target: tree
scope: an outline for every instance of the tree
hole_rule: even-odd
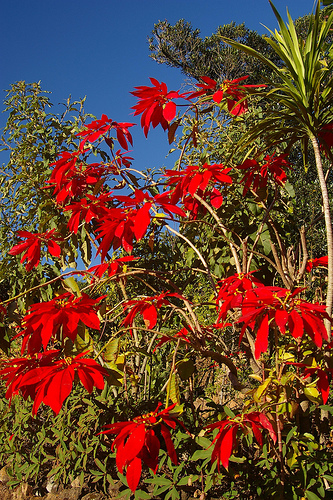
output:
[[[173,26],[167,21],[160,21],[155,24],[151,34],[148,39],[149,43],[150,57],[159,64],[165,64],[171,67],[179,68],[183,74],[197,81],[203,76],[207,76],[217,81],[232,80],[249,74],[248,83],[256,84],[272,76],[269,69],[260,59],[252,57],[235,46],[228,45],[224,40],[228,39],[246,46],[250,47],[272,61],[275,65],[280,66],[282,62],[278,53],[273,50],[267,39],[254,30],[247,28],[244,23],[237,25],[233,22],[229,24],[218,27],[215,33],[208,37],[201,38],[199,28],[193,28],[191,23],[181,19]],[[310,19],[310,14],[295,20],[295,30],[304,41],[307,35]],[[326,6],[320,13],[320,18],[324,19],[330,9]],[[326,41],[329,45],[332,41],[332,34],[328,33]]]
[[[93,117],[84,112],[84,100],[73,102],[68,98],[61,115],[47,111],[53,107],[46,93],[38,83],[29,84],[23,81],[14,83],[7,92],[4,104],[8,119],[1,138],[1,150],[9,153],[9,161],[1,169],[0,194],[0,240],[1,244],[0,263],[0,284],[4,298],[18,294],[27,288],[35,286],[46,280],[59,276],[61,267],[75,262],[74,246],[67,248],[67,256],[60,262],[55,261],[46,274],[46,267],[36,269],[29,276],[22,272],[23,266],[12,260],[8,253],[15,243],[17,231],[24,230],[42,233],[47,229],[56,229],[61,232],[61,227],[66,227],[66,220],[57,208],[50,190],[46,184],[52,169],[51,165],[65,146],[69,151],[75,146],[75,135],[88,118]],[[29,301],[34,301],[32,296],[24,297]],[[8,272],[9,262],[11,267],[10,276]],[[23,302],[19,300],[19,307]],[[40,292],[44,292],[43,287]]]
[[[233,23],[219,27],[213,35],[204,39],[201,38],[199,29],[194,29],[189,22],[181,19],[173,26],[166,21],[161,21],[155,25],[149,40],[150,57],[158,63],[181,69],[182,73],[198,81],[205,75],[219,81],[236,79],[245,75],[250,75],[249,83],[256,83],[265,77],[267,71],[265,66],[237,49],[233,49],[223,42],[223,38],[227,37],[251,47],[270,57],[278,64],[279,58],[271,49],[269,44],[254,30],[250,30],[243,24],[237,25]]]

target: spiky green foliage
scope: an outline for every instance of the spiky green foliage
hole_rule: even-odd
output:
[[[283,63],[282,67],[277,66],[273,61],[254,49],[228,39],[229,44],[258,59],[270,69],[272,76],[266,79],[267,89],[261,94],[263,98],[271,102],[272,106],[264,119],[260,121],[250,128],[243,140],[244,146],[259,138],[265,138],[270,145],[286,141],[290,146],[299,140],[305,143],[313,134],[316,138],[322,127],[331,121],[331,107],[333,103],[332,66],[332,48],[329,48],[326,41],[333,22],[333,12],[327,18],[321,22],[319,3],[310,19],[307,37],[305,41],[297,35],[294,23],[288,11],[288,24],[286,25],[274,5],[270,2],[279,24],[280,31],[270,31],[272,36],[265,39],[279,56]]]

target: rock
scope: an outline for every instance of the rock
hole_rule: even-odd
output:
[[[77,488],[81,487],[80,479],[81,478],[77,477],[71,482],[71,487],[73,488]]]
[[[70,489],[65,489],[60,492],[56,493],[49,493],[45,496],[43,500],[79,500],[79,498],[82,492],[82,488],[72,488]]]
[[[6,466],[1,469],[0,470],[0,482],[5,483],[7,483],[10,479],[10,478],[7,472],[7,466]]]
[[[62,488],[58,483],[54,481],[52,477],[48,479],[46,486],[46,490],[50,493],[55,493],[53,494],[60,492]]]
[[[12,494],[9,490],[6,485],[0,482],[0,496],[1,500],[12,500]]]
[[[29,498],[29,497],[33,495],[33,491],[31,486],[27,483],[21,483],[16,489],[12,491],[12,500],[25,500]]]
[[[113,499],[118,498],[120,488],[124,485],[123,484],[122,482],[118,480],[114,480],[113,483],[114,484],[109,484],[107,493],[108,491],[109,498]]]
[[[102,493],[93,492],[86,494],[83,498],[82,496],[81,500],[105,500],[106,498],[104,494]]]

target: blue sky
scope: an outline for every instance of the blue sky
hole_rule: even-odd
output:
[[[135,98],[128,93],[137,85],[147,85],[151,76],[166,82],[170,89],[177,90],[183,81],[180,71],[157,64],[149,58],[147,38],[156,22],[167,19],[172,25],[181,18],[191,22],[194,28],[199,28],[203,37],[212,34],[218,26],[234,21],[238,23],[244,22],[250,28],[265,34],[262,24],[275,29],[276,21],[268,0],[209,1],[195,0],[129,0],[125,1],[101,0],[95,2],[84,0],[0,0],[0,77],[1,103],[10,84],[22,79],[27,82],[40,81],[44,90],[51,91],[50,98],[54,104],[65,102],[69,94],[74,99],[87,96],[86,111],[100,117],[103,112],[116,121],[131,121],[139,123],[139,119],[132,116],[130,108],[135,104]],[[161,128],[150,132],[146,141],[139,126],[133,130],[134,142],[133,155],[136,168],[156,167],[164,165],[171,166],[173,161],[164,157],[168,151],[167,139]],[[313,9],[313,0],[275,0],[275,5],[285,20],[287,5],[293,18],[308,14]],[[0,129],[4,126],[6,115],[0,114]]]

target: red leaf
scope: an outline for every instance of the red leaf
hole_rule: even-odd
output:
[[[146,438],[144,452],[145,450],[144,457],[141,451],[140,455],[146,465],[153,470],[154,474],[156,473],[158,466],[158,458],[160,447],[160,442],[155,434],[153,429],[148,429],[146,432]]]
[[[275,321],[282,334],[285,334],[285,327],[288,320],[288,315],[287,311],[278,309],[275,314]]]
[[[148,326],[151,330],[156,325],[157,319],[157,311],[154,305],[153,304],[149,304],[147,308],[144,309],[142,315],[146,325],[148,324]]]
[[[171,438],[170,432],[167,427],[165,427],[162,423],[161,425],[161,432],[165,442],[167,449],[168,454],[172,462],[176,465],[178,465],[178,461],[176,452],[172,441]]]
[[[59,257],[61,253],[61,248],[55,241],[51,240],[48,243],[48,250],[51,255],[57,257]]]
[[[219,453],[218,458],[224,467],[228,470],[228,466],[230,457],[232,453],[235,440],[236,434],[238,428],[238,424],[226,430],[222,441],[220,445]]]
[[[47,387],[47,393],[43,400],[44,404],[50,406],[57,415],[61,408],[64,401],[69,395],[72,389],[73,382],[74,378],[74,370],[70,365],[69,367],[58,372],[53,375],[51,380]]]
[[[126,463],[128,463],[134,459],[138,455],[142,448],[144,444],[145,438],[145,424],[141,424],[134,428],[132,432],[129,436],[124,447],[123,451]]]
[[[133,493],[136,489],[138,485],[140,480],[142,467],[142,462],[140,458],[135,457],[129,464],[127,468],[126,477],[128,485]]]
[[[266,352],[268,347],[268,334],[269,330],[268,315],[266,314],[262,319],[260,323],[260,325],[258,329],[255,344],[255,356],[257,360],[259,358],[261,353]]]
[[[170,122],[175,118],[176,114],[176,105],[174,102],[170,101],[169,102],[168,101],[163,109],[163,117],[169,122]]]
[[[304,327],[302,318],[299,313],[295,310],[293,308],[290,313],[288,322],[291,333],[294,338],[301,338],[303,334],[304,330]]]
[[[137,241],[141,240],[142,238],[145,234],[150,223],[151,218],[149,212],[151,207],[151,203],[146,203],[143,207],[138,210],[135,219],[135,224],[133,229],[135,237],[136,237]]]

